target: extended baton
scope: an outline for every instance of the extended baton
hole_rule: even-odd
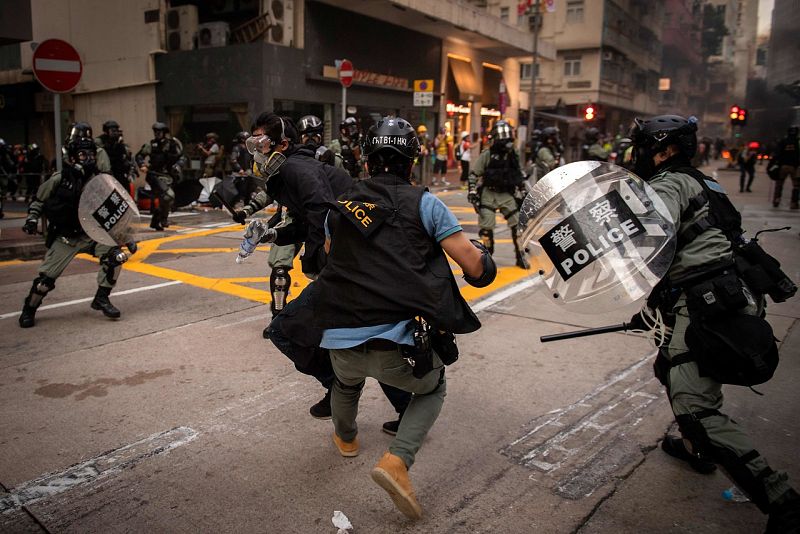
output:
[[[226,201],[217,191],[210,193],[210,197],[216,199],[229,213],[232,217],[235,213],[235,208]]]
[[[575,338],[615,332],[624,331],[628,330],[631,326],[627,323],[621,323],[623,324],[612,325],[568,332],[557,334],[541,336],[539,341],[544,342],[556,341]]]

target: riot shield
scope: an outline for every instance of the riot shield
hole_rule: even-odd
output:
[[[139,213],[135,203],[128,193],[112,175],[102,173],[89,180],[84,187],[80,198],[78,214],[81,225],[88,236],[99,243],[111,246],[118,245],[123,245],[133,240],[133,232],[132,224],[139,219]]]
[[[619,309],[646,296],[667,272],[676,250],[676,229],[667,208],[655,192],[645,181],[622,167],[600,161],[581,161],[568,164],[549,172],[534,185],[520,208],[521,245],[530,256],[531,263],[545,282],[540,286],[552,300],[575,312],[593,314]]]

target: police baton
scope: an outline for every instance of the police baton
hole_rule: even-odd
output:
[[[556,334],[541,336],[540,340],[542,343],[595,335],[629,330],[631,326],[627,323],[623,323],[621,324],[605,326]]]
[[[219,202],[229,213],[229,215],[234,216],[236,212],[235,208],[229,203],[217,192],[212,192],[209,196]]]

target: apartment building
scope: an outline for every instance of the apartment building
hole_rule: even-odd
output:
[[[425,123],[431,132],[445,124],[453,135],[466,130],[477,136],[488,130],[501,115],[517,121],[520,99],[518,56],[529,57],[533,49],[531,32],[458,0],[376,0],[369,2],[335,0],[108,0],[101,2],[89,0],[31,0],[32,40],[0,47],[0,94],[31,94],[12,125],[3,124],[3,135],[15,142],[41,142],[48,156],[56,153],[47,140],[52,138],[52,96],[41,88],[31,75],[32,43],[55,37],[72,43],[80,53],[84,67],[83,78],[74,92],[62,98],[61,131],[73,120],[88,120],[98,132],[103,121],[112,118],[122,124],[127,142],[135,149],[151,137],[150,125],[158,119],[169,124],[172,133],[186,142],[201,140],[208,131],[218,132],[225,144],[239,130],[248,129],[255,114],[271,109],[296,118],[311,112],[325,119],[328,137],[333,136],[344,114],[358,117],[366,127],[379,115],[400,114],[415,123]],[[342,91],[337,72],[337,60],[350,59],[355,68],[353,85],[347,90],[346,109],[342,109]],[[414,101],[415,81],[424,81],[428,99]]]

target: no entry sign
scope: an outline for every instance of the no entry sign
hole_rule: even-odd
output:
[[[354,70],[352,62],[344,58],[341,62],[339,69],[339,78],[342,85],[347,88],[351,86],[353,79]]]
[[[79,54],[71,44],[59,39],[48,39],[39,44],[36,48],[33,55],[33,71],[36,78],[47,90],[57,93],[65,93],[74,89],[80,80],[82,73],[82,64]]]

